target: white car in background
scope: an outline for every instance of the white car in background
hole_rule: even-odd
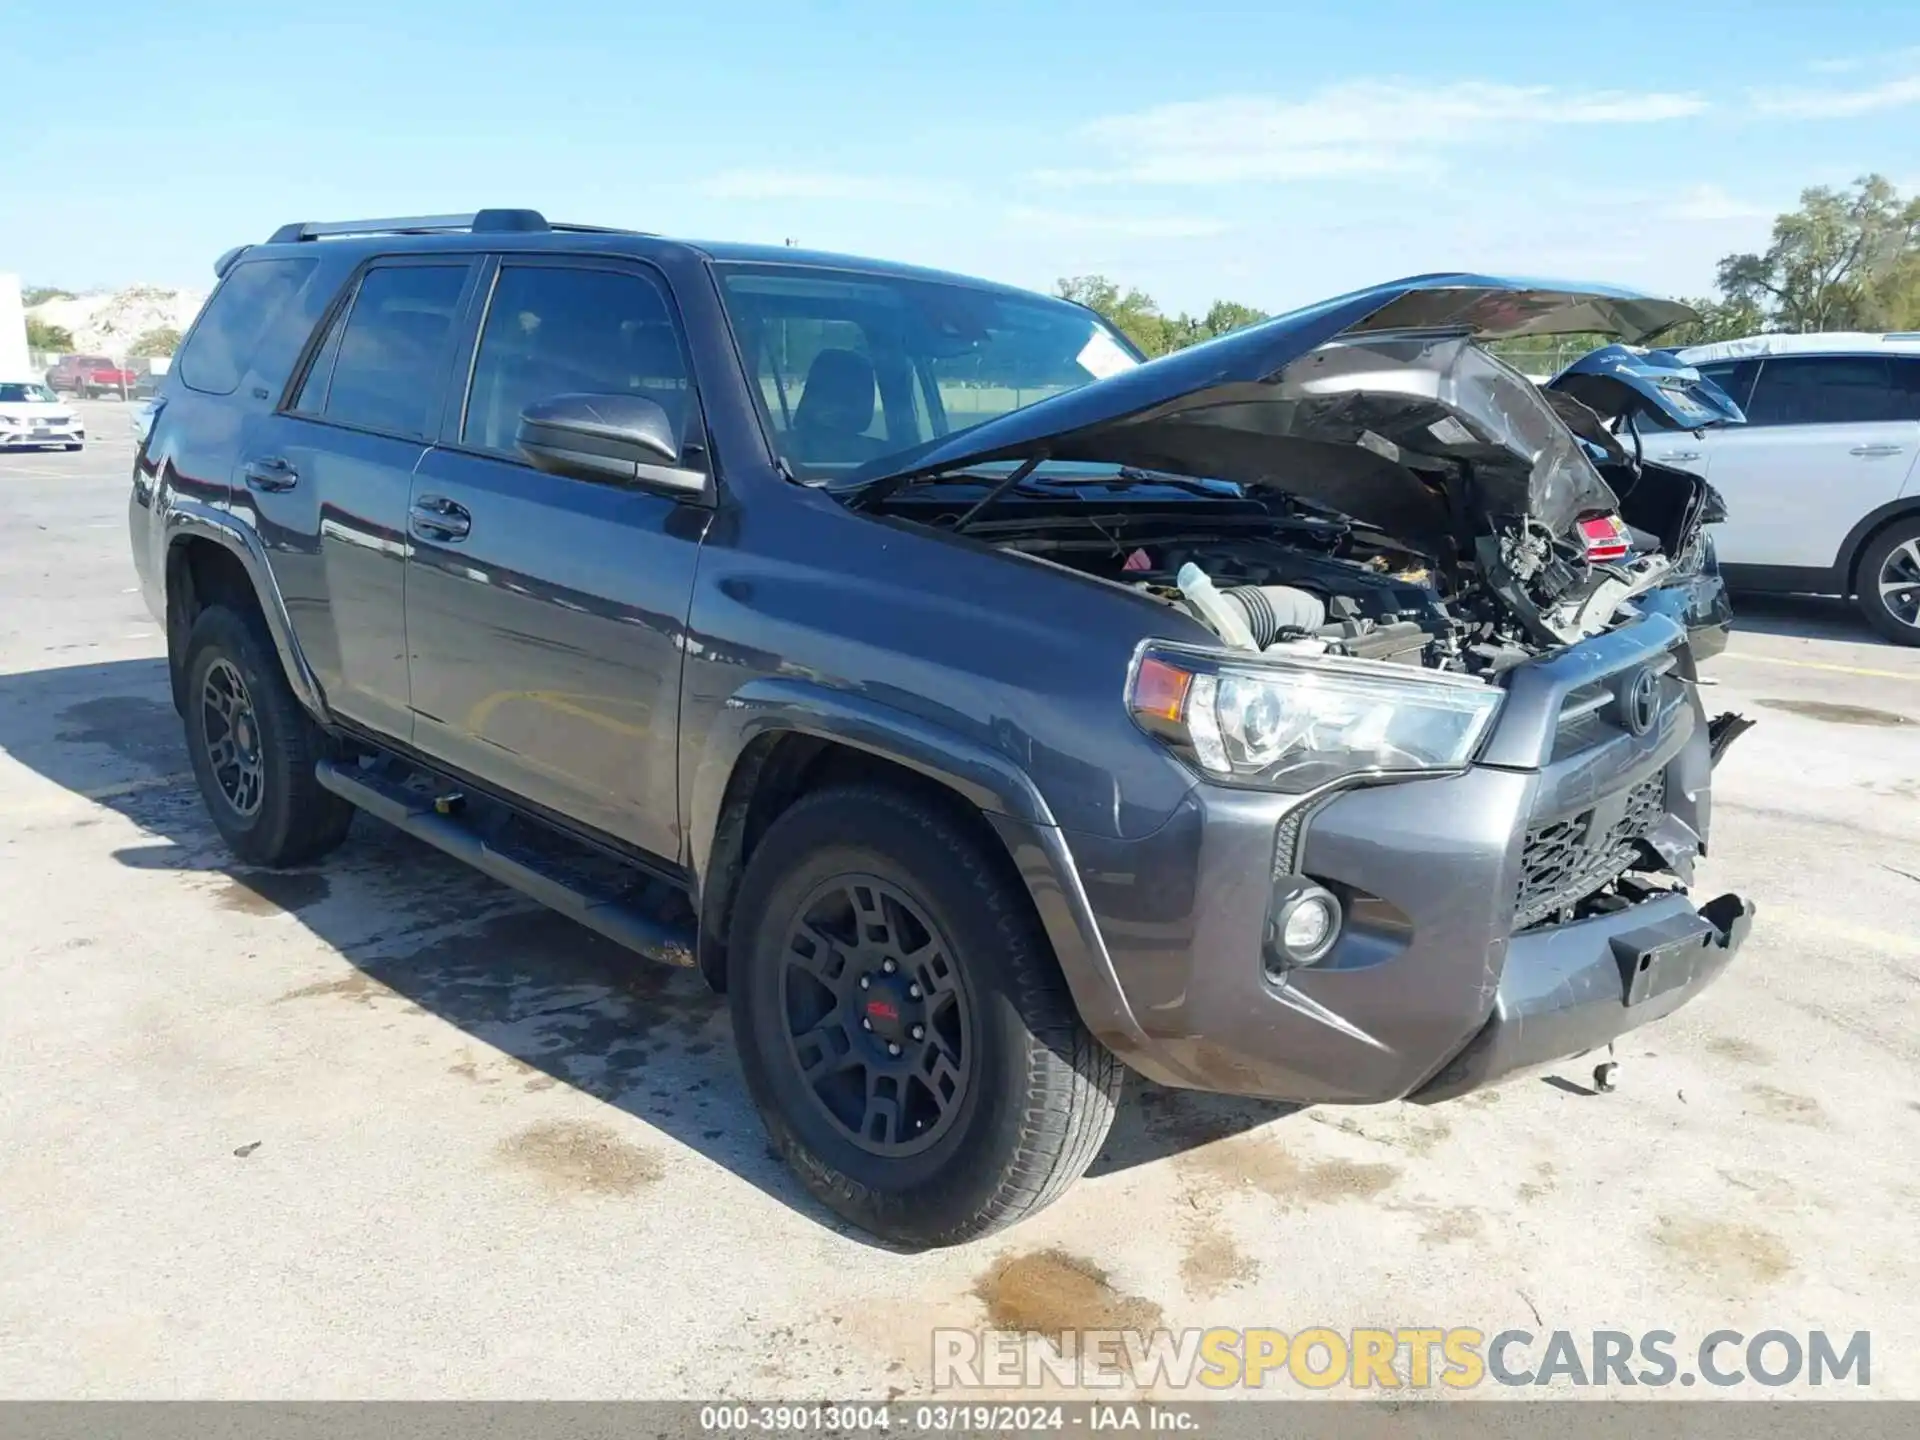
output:
[[[1728,586],[1737,590],[1851,595],[1876,629],[1899,644],[1920,645],[1920,334],[1827,333],[1765,336],[1680,349],[1677,358],[1720,386],[1745,413],[1746,423],[1697,431],[1653,428],[1657,421],[1642,421],[1646,459],[1704,474],[1724,498],[1729,516],[1713,528],[1715,548]]]
[[[49,387],[38,381],[0,381],[0,450],[21,446],[42,447],[58,446],[70,450],[80,450],[86,441],[84,424],[70,402],[61,400]]]

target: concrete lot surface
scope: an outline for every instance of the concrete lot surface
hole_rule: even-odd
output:
[[[1749,949],[1703,1000],[1624,1046],[1618,1093],[1586,1094],[1590,1062],[1432,1110],[1403,1106],[1298,1113],[1135,1086],[1094,1173],[1037,1221],[968,1250],[900,1256],[835,1226],[770,1158],[736,1071],[725,1008],[687,975],[658,971],[362,816],[341,853],[307,873],[237,870],[204,819],[166,693],[162,638],[134,590],[124,520],[131,440],[121,405],[87,405],[95,440],[86,453],[0,455],[0,1397],[877,1397],[925,1393],[935,1326],[1474,1326],[1547,1332],[1673,1330],[1684,1362],[1709,1330],[1871,1331],[1872,1395],[1920,1397],[1920,925],[1920,654],[1879,643],[1839,605],[1754,604],[1708,698],[1760,720],[1720,770],[1714,848],[1699,893],[1741,890],[1761,906]]]

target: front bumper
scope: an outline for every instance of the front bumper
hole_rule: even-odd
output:
[[[1374,1103],[1409,1097],[1440,1099],[1600,1046],[1679,1007],[1714,979],[1743,941],[1752,910],[1731,896],[1697,911],[1682,891],[1653,891],[1598,916],[1580,904],[1614,877],[1606,862],[1624,836],[1649,847],[1684,885],[1707,832],[1711,755],[1687,655],[1678,621],[1648,626],[1655,643],[1623,633],[1587,643],[1515,689],[1483,763],[1457,775],[1367,786],[1304,799],[1199,785],[1154,835],[1126,841],[1070,833],[1065,837],[1128,1024],[1098,1026],[1102,1038],[1134,1069],[1163,1084],[1309,1103]],[[1345,912],[1340,939],[1322,961],[1293,969],[1271,966],[1265,940],[1277,900],[1308,880],[1335,892]],[[1581,701],[1593,688],[1663,659],[1678,666],[1659,680],[1663,709],[1647,733],[1636,736]],[[1653,979],[1635,979],[1643,956]]]
[[[0,448],[26,448],[84,444],[86,436],[84,424],[76,422],[64,425],[29,425],[22,427],[0,426]]]
[[[1456,1098],[1495,1081],[1597,1049],[1676,1010],[1715,980],[1742,945],[1753,920],[1754,906],[1735,895],[1721,896],[1696,912],[1684,896],[1672,895],[1614,914],[1519,938],[1511,946],[1491,1016],[1478,1034],[1411,1098],[1424,1103]]]

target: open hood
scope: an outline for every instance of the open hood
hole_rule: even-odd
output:
[[[1604,420],[1615,421],[1651,412],[1665,428],[1699,430],[1713,426],[1744,423],[1743,411],[1721,387],[1669,351],[1642,349],[1614,343],[1583,355],[1548,383],[1551,390],[1574,397]]]
[[[1582,514],[1616,508],[1612,493],[1543,390],[1484,350],[1478,342],[1561,333],[1608,333],[1639,342],[1694,315],[1685,305],[1608,287],[1437,273],[1405,279],[1328,300],[1116,374],[888,458],[833,486],[883,495],[916,478],[1004,460],[1092,461],[1203,476],[1285,491],[1417,543],[1455,535],[1454,507],[1519,517],[1562,533]]]

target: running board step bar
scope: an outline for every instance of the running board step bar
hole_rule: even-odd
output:
[[[316,780],[324,788],[371,815],[394,826],[625,947],[657,962],[689,968],[695,964],[695,937],[691,926],[657,918],[627,903],[592,894],[541,867],[536,856],[511,852],[466,824],[461,806],[439,806],[434,795],[410,789],[370,770],[323,759],[316,766]]]

